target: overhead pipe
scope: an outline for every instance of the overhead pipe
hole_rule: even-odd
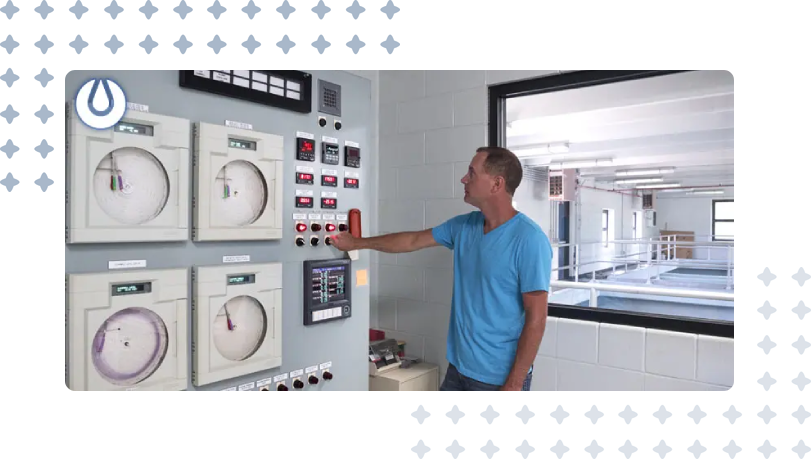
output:
[[[629,196],[634,197],[638,197],[637,195],[633,193],[629,193],[611,189],[613,190],[604,189],[590,186],[578,184],[578,187],[591,189],[599,191],[610,192]]]
[[[728,188],[726,187],[734,188],[734,185],[703,185],[699,186],[684,186],[676,187],[656,188],[636,189],[642,191],[659,191],[663,190],[686,189],[691,189],[714,188]]]

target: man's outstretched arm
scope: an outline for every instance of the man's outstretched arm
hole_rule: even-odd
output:
[[[356,238],[347,232],[340,233],[331,237],[333,246],[338,249],[344,251],[367,249],[375,250],[388,253],[400,253],[411,252],[422,249],[439,245],[435,240],[432,233],[432,229],[425,230],[394,233],[380,236]]]

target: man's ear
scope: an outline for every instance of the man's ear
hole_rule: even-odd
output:
[[[494,192],[504,188],[506,186],[506,182],[504,178],[500,176],[496,176],[494,182],[494,188],[493,190]]]

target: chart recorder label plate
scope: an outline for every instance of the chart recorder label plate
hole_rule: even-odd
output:
[[[76,116],[73,103],[69,103],[67,128],[68,150],[67,166],[70,186],[68,191],[69,223],[67,243],[169,241],[188,240],[188,193],[190,177],[188,171],[190,159],[189,120],[130,110],[116,125],[104,130],[95,130],[88,127]]]
[[[283,225],[282,219],[283,157],[283,137],[251,130],[199,122],[195,128],[195,172],[194,241],[247,240],[265,240],[281,238]]]
[[[199,386],[278,367],[282,361],[282,263],[197,267],[194,288],[195,307],[193,320],[194,326],[193,385]]]
[[[68,385],[71,390],[96,391],[115,390],[185,390],[187,386],[187,341],[186,328],[188,271],[184,269],[171,270],[125,271],[108,273],[68,275]]]

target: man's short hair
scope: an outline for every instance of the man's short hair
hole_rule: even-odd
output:
[[[522,181],[523,173],[523,169],[519,159],[515,154],[506,148],[498,147],[481,147],[477,149],[477,153],[482,152],[487,153],[484,164],[485,171],[490,175],[503,177],[506,183],[505,188],[508,194],[512,196]]]

